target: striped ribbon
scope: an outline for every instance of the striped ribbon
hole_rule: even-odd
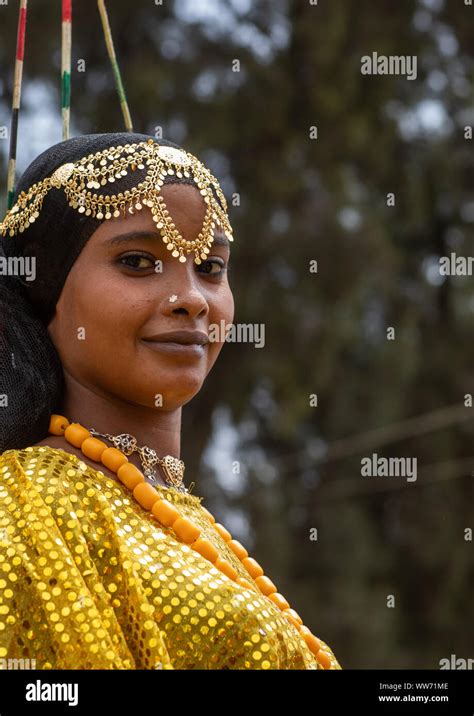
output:
[[[71,33],[72,11],[72,0],[62,0],[62,33],[61,56],[61,98],[62,120],[62,136],[64,141],[69,138],[70,124],[71,86]]]
[[[10,209],[13,205],[13,201],[15,189],[16,156],[19,112],[21,96],[22,81],[25,41],[27,13],[27,0],[20,0],[15,64],[13,97],[11,121],[10,143],[9,154],[7,182],[7,208]]]
[[[125,123],[126,131],[133,132],[132,122],[130,113],[122,80],[115,53],[110,26],[104,0],[98,0],[98,6],[101,17],[106,45],[113,72]]]

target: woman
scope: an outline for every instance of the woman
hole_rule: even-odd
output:
[[[340,669],[331,649],[311,632],[248,553],[184,486],[180,450],[181,408],[199,392],[224,343],[209,340],[209,326],[233,323],[234,305],[226,274],[232,238],[225,199],[215,178],[196,158],[173,144],[137,133],[90,135],[56,144],[38,157],[22,176],[13,207],[0,226],[5,263],[16,257],[36,260],[36,280],[9,275],[1,280],[2,397],[0,447],[0,657],[31,658],[43,669]]]

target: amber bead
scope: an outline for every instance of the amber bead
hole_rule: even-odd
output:
[[[292,616],[299,625],[303,625],[303,621],[300,616],[294,609],[290,608],[290,609],[285,610],[285,615],[286,613],[288,617],[288,612]]]
[[[223,538],[226,543],[232,539],[232,535],[230,533],[224,526],[219,523],[215,523],[214,526],[215,528]]]
[[[123,453],[117,449],[113,447],[109,447],[101,454],[101,462],[109,469],[113,472],[118,474],[118,469],[123,465],[129,462],[127,457]]]
[[[255,579],[260,576],[264,573],[262,568],[256,560],[250,557],[245,558],[241,561],[243,565],[253,579]]]
[[[158,520],[163,526],[170,527],[180,516],[180,512],[172,505],[167,500],[161,499],[154,503],[151,512]]]
[[[77,423],[72,423],[65,429],[64,435],[67,441],[75,447],[80,448],[85,439],[92,437],[89,431]]]
[[[290,609],[286,609],[282,612],[286,618],[295,626],[295,628],[299,630],[301,625],[299,621],[291,614],[292,610]]]
[[[227,543],[237,557],[242,560],[248,557],[248,552],[241,543],[233,539],[227,542]]]
[[[222,572],[232,580],[236,580],[238,573],[236,569],[226,559],[219,558],[214,562],[214,566]]]
[[[277,588],[269,578],[265,576],[258,576],[255,580],[255,582],[262,593],[267,596],[272,593],[277,592]]]
[[[255,585],[253,584],[248,580],[242,577],[238,577],[235,581],[240,585],[255,592],[256,590]]]
[[[318,662],[322,665],[324,669],[329,670],[330,670],[332,665],[331,662],[331,658],[329,654],[325,651],[323,649],[319,649],[321,650],[317,653],[317,658]]]
[[[147,510],[151,510],[154,503],[159,499],[159,495],[155,488],[149,483],[144,481],[138,483],[133,490],[133,496],[139,503],[143,507]]]
[[[216,520],[210,511],[202,505],[201,504],[201,508],[204,513],[208,516],[211,521],[211,522],[215,523]]]
[[[311,632],[307,626],[301,625],[300,629],[300,633],[303,637],[307,645],[313,653],[317,656],[321,649],[321,645],[318,639]]]
[[[119,479],[129,490],[133,491],[136,486],[141,483],[145,481],[143,474],[132,464],[127,462],[120,466],[117,472],[117,475]]]
[[[288,602],[284,596],[277,592],[271,592],[268,596],[282,611],[286,609],[289,609],[290,606]]]
[[[68,420],[64,416],[53,414],[50,419],[49,433],[55,435],[60,436],[64,435],[66,429],[70,424]]]
[[[215,562],[219,555],[218,550],[214,546],[208,539],[203,538],[199,538],[190,546],[197,552],[206,559],[212,563]]]
[[[172,524],[172,528],[180,539],[189,544],[193,542],[198,538],[201,533],[201,531],[192,521],[185,517],[180,517]]]
[[[95,461],[100,462],[101,457],[102,453],[106,450],[108,446],[103,441],[98,439],[94,437],[89,437],[91,438],[86,438],[82,444],[81,449],[84,455]]]

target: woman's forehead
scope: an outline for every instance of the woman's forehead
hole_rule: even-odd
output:
[[[164,244],[161,233],[157,229],[156,224],[153,220],[151,211],[145,206],[142,210],[126,217],[115,218],[102,223],[90,238],[89,242],[93,248],[106,246],[112,248],[124,247],[135,239],[154,239]],[[178,222],[178,228],[182,228],[181,224],[186,223],[188,231],[183,231],[184,238],[194,240],[199,232],[202,224],[202,216],[197,222],[189,221],[191,212],[189,208],[184,205],[181,210],[183,213],[181,217],[185,221]],[[214,231],[214,239],[211,246],[218,246],[230,249],[230,243],[221,228],[216,227]]]
[[[172,220],[184,238],[190,241],[194,240],[201,231],[206,212],[206,204],[198,189],[193,186],[185,184],[169,184],[162,187],[160,193],[165,201],[167,210],[170,214]],[[161,234],[158,230],[151,211],[148,207],[144,206],[139,211],[135,210],[133,214],[129,212],[124,216],[117,217],[103,222],[94,233],[93,237],[97,241],[105,241],[119,233],[135,230],[149,230],[161,238]]]

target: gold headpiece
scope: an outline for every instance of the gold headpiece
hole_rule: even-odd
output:
[[[202,259],[206,259],[214,238],[214,228],[220,227],[229,241],[233,241],[232,230],[227,214],[227,203],[218,182],[208,169],[193,155],[180,149],[159,144],[151,138],[143,142],[112,147],[84,157],[73,163],[66,163],[55,170],[51,176],[31,186],[27,192],[21,192],[15,205],[9,210],[0,226],[0,234],[12,236],[27,229],[39,216],[44,198],[51,188],[63,189],[70,205],[80,213],[100,219],[125,218],[127,210],[131,215],[146,206],[150,208],[153,219],[161,233],[168,250],[183,263],[187,260],[185,254],[195,251],[195,263],[200,264]],[[177,230],[160,191],[167,175],[192,177],[206,204],[206,211],[202,228],[197,238],[192,241],[185,240]],[[118,180],[137,169],[146,171],[144,180],[132,188],[117,194],[100,194],[97,190]],[[213,188],[220,202],[214,197]]]

